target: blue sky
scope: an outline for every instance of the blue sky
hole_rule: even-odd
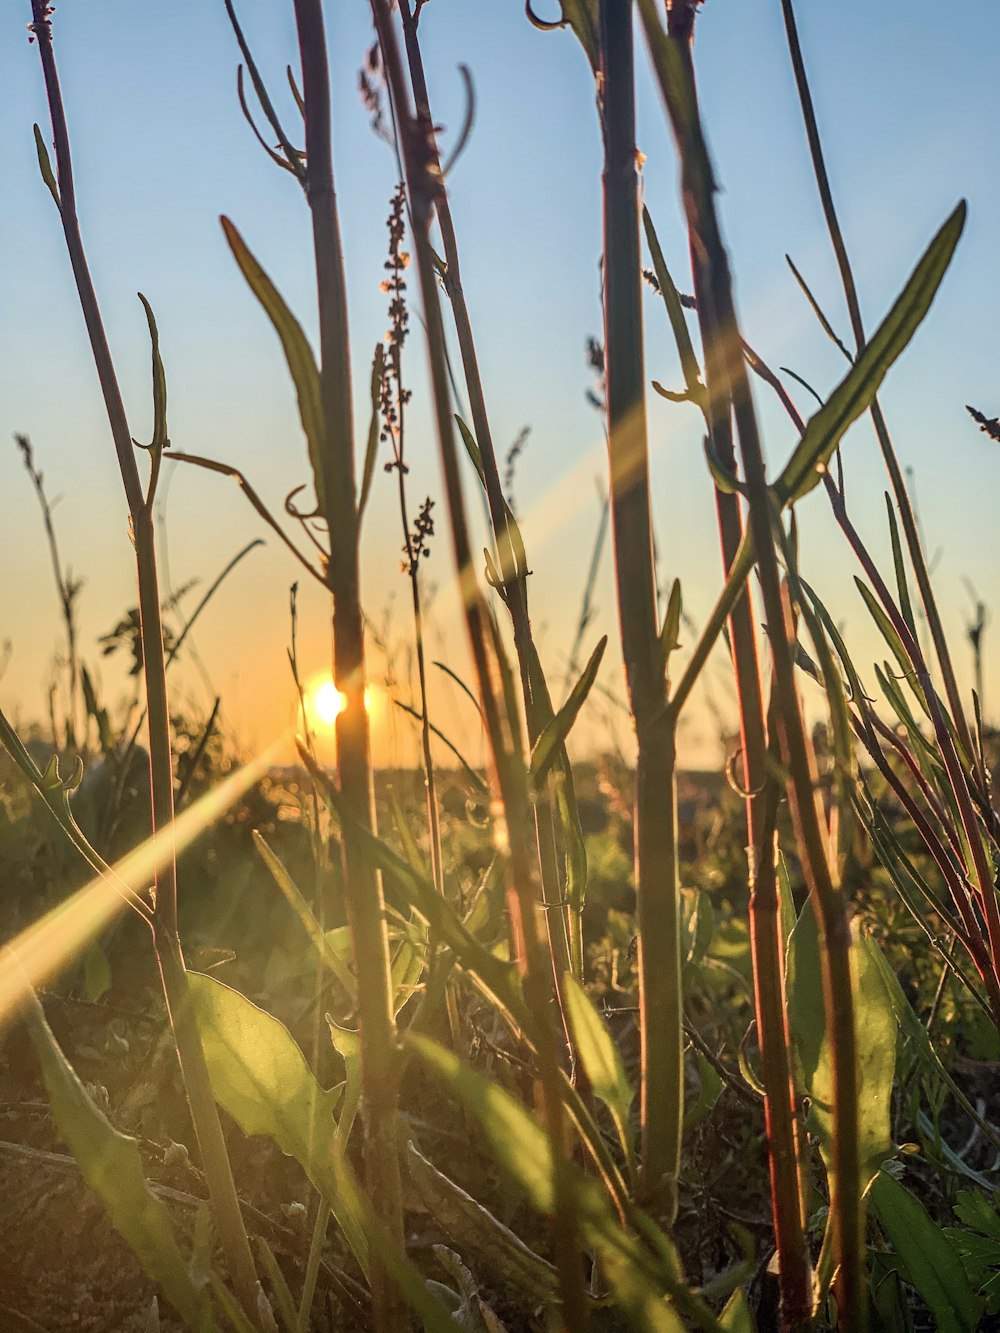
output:
[[[73,139],[82,225],[136,437],[149,435],[149,352],[137,289],[149,296],[159,320],[175,446],[237,463],[275,507],[308,473],[294,402],[276,340],[228,255],[217,216],[230,215],[309,329],[313,327],[308,216],[296,184],[269,164],[242,121],[234,93],[238,54],[220,0],[120,6],[63,1],[54,16],[56,45]],[[870,326],[884,313],[932,234],[961,196],[971,204],[966,234],[927,323],[887,382],[883,401],[902,459],[915,470],[917,500],[961,670],[968,677],[963,628],[970,606],[965,577],[989,605],[1000,604],[996,510],[1000,454],[966,419],[965,402],[1000,412],[1000,184],[996,168],[1000,10],[973,4],[947,21],[899,0],[802,0],[799,23],[837,198]],[[531,559],[533,616],[546,660],[561,680],[598,514],[594,480],[604,474],[602,424],[586,402],[585,336],[599,332],[600,146],[588,67],[570,35],[532,30],[518,0],[431,0],[421,23],[435,116],[453,134],[464,114],[459,62],[471,67],[477,91],[476,132],[451,180],[453,205],[495,437],[502,448],[527,424],[533,429],[515,483]],[[31,123],[47,124],[37,50],[27,42],[28,0],[0,15],[0,153],[6,185],[0,205],[0,637],[14,644],[0,703],[25,719],[41,715],[60,630],[39,516],[10,435],[29,432],[53,495],[64,557],[86,581],[81,603],[83,648],[112,703],[125,696],[124,680],[94,642],[135,599],[121,488],[56,216],[36,169]],[[696,62],[746,336],[772,364],[791,365],[823,391],[839,379],[843,364],[812,318],[783,262],[790,252],[845,337],[848,330],[807,157],[776,0],[708,0],[699,19]],[[348,273],[360,439],[368,423],[363,401],[372,348],[386,330],[381,280],[394,158],[371,134],[356,79],[372,30],[365,0],[327,4],[334,96],[336,168]],[[218,596],[195,635],[201,660],[223,700],[228,726],[249,747],[287,725],[294,702],[285,659],[288,587],[297,570],[273,541],[251,554]],[[696,414],[654,399],[650,405],[656,523],[663,572],[680,575],[694,620],[707,612],[719,584],[717,539]],[[170,582],[208,581],[260,527],[234,487],[220,478],[177,468],[165,503]],[[640,43],[639,132],[646,198],[679,285],[688,285],[673,149]],[[365,530],[365,603],[377,625],[390,607],[397,673],[406,680],[407,590],[397,568],[401,539],[390,479],[379,472]],[[852,583],[854,568],[817,492],[803,505],[804,565],[865,661],[877,650]],[[291,4],[245,0],[239,12],[289,126],[295,122],[283,68],[296,60]],[[855,522],[884,556],[883,474],[869,425],[860,423],[847,439],[848,490]],[[410,345],[412,497],[440,494],[417,319]],[[450,589],[448,542],[440,538],[427,572],[438,585],[434,649],[462,668],[465,652]],[[321,594],[302,588],[301,652],[310,672],[327,664],[329,622]],[[648,374],[670,385],[680,379],[662,312],[651,295],[647,305]],[[693,762],[709,754],[715,723],[702,705],[692,711],[686,740]],[[770,457],[778,463],[793,441],[785,420],[761,394]],[[379,758],[410,759],[407,729],[376,718]],[[606,559],[598,589],[598,630],[614,631],[613,585]],[[436,699],[460,737],[475,745],[473,722],[442,689]],[[180,672],[181,694],[204,706],[202,677]],[[714,668],[712,697],[729,714],[725,663]],[[1000,706],[1000,673],[988,670],[987,705]],[[611,724],[594,712],[590,738],[605,744]],[[621,665],[612,652],[604,676],[616,687]]]

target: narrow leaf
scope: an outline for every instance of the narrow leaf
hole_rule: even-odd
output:
[[[607,643],[607,636],[603,636],[596,647],[587,664],[563,705],[543,729],[533,747],[530,764],[530,776],[536,787],[542,783],[559,754],[596,678]]]
[[[221,217],[221,224],[231,250],[251,289],[269,317],[281,343],[297,394],[300,418],[307,441],[317,501],[321,513],[326,513],[323,460],[323,453],[325,433],[319,374],[315,358],[301,325],[290,310],[269,277],[249,250],[235,226],[227,217]]]
[[[974,1333],[979,1323],[981,1305],[970,1285],[960,1258],[944,1233],[933,1221],[923,1206],[903,1185],[885,1173],[880,1173],[872,1185],[871,1197],[879,1222],[905,1267],[905,1275],[929,1308],[940,1333]]]
[[[680,360],[686,388],[685,397],[703,408],[707,401],[707,391],[701,379],[700,368],[693,347],[684,312],[679,295],[666,264],[650,214],[644,206],[642,216],[645,234],[659,290],[665,306]]]
[[[967,208],[962,200],[933,239],[894,305],[845,377],[809,421],[798,445],[773,487],[781,506],[795,503],[815,487],[847,429],[871,405],[889,368],[907,346],[928,311],[953,255],[964,226]]]
[[[83,1177],[104,1205],[115,1228],[133,1249],[145,1270],[191,1327],[205,1331],[211,1326],[203,1295],[193,1285],[174,1237],[167,1209],[148,1189],[136,1140],[118,1131],[93,1102],[55,1040],[36,999],[31,1000],[26,1019],[40,1061],[56,1126],[80,1167]]]
[[[886,492],[885,499],[890,530],[892,553],[901,615],[915,641],[917,637],[916,626],[909,592],[905,561],[894,506],[890,495]]]
[[[384,347],[380,342],[376,347],[373,360],[370,383],[371,412],[358,506],[359,521],[366,507],[373,479],[380,435],[381,409],[380,402],[382,381],[384,374]]]
[[[878,967],[871,955],[872,945],[855,931],[850,946],[856,1029],[859,1137],[862,1189],[866,1188],[892,1147],[890,1115],[896,1044],[896,1019]],[[821,961],[821,944],[815,911],[807,904],[791,935],[788,951],[787,990],[788,1017],[799,1086],[810,1098],[809,1129],[817,1135],[828,1172],[832,1171],[832,1149],[834,1125],[834,1070],[831,1044],[824,1009]]]
[[[52,196],[57,208],[61,211],[61,200],[57,182],[52,169],[47,147],[40,129],[36,122],[33,127],[34,136],[40,172],[44,183]]]
[[[565,975],[563,995],[572,1028],[576,1050],[594,1092],[608,1107],[612,1114],[624,1146],[628,1144],[628,1120],[634,1093],[626,1074],[620,1053],[598,1012],[581,984],[569,974]]]

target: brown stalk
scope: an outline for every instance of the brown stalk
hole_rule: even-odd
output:
[[[561,1326],[567,1330],[584,1330],[588,1322],[575,1214],[567,1179],[567,1128],[558,1045],[550,1011],[552,987],[549,953],[540,916],[527,835],[530,817],[526,772],[515,711],[504,716],[498,696],[498,640],[472,569],[472,555],[461,485],[445,355],[445,335],[428,232],[440,194],[440,175],[432,169],[437,155],[429,146],[430,127],[412,110],[389,0],[372,0],[372,8],[398,131],[412,214],[416,258],[426,325],[435,415],[456,568],[463,591],[464,616],[501,805],[494,834],[508,861],[508,901],[525,998],[532,1020],[532,1039],[537,1052],[543,1111],[553,1147],[554,1193],[553,1241],[559,1280]]]
[[[125,410],[84,247],[77,214],[69,136],[52,43],[51,21],[45,0],[32,0],[33,32],[38,43],[56,152],[58,204],[66,243],[124,485],[136,555],[147,706],[154,837],[173,847],[173,782],[163,640],[155,557],[152,494],[144,498]],[[175,857],[157,857],[152,930],[159,969],[216,1222],[232,1279],[244,1310],[255,1320],[257,1280],[195,1015],[190,1002],[186,970],[177,929],[177,889]]]
[[[755,1005],[769,1151],[772,1213],[778,1254],[782,1329],[797,1330],[809,1327],[811,1311],[811,1266],[803,1225],[803,1201],[800,1189],[801,1131],[791,1070],[784,982],[784,957],[777,872],[776,818],[781,786],[774,755],[769,749],[751,592],[747,587],[733,608],[729,623],[729,640],[737,690],[748,837],[749,917]],[[707,388],[706,422],[715,459],[732,474],[736,469],[731,410],[731,388],[720,333],[706,317],[702,322]],[[744,535],[739,495],[716,487],[716,504],[725,573],[731,572]],[[699,248],[692,243],[691,259],[696,288],[704,288],[708,280]],[[695,89],[689,40],[671,32]]]
[[[700,123],[689,63],[680,52],[693,32],[694,5],[680,2],[667,7],[670,38],[665,40],[652,0],[640,0],[646,36],[655,55],[662,89],[681,158],[682,190],[693,251],[698,257],[693,274],[705,342],[717,342],[730,389],[739,440],[752,534],[774,664],[777,731],[795,832],[812,901],[821,928],[824,1001],[834,1070],[834,1164],[831,1214],[838,1271],[837,1286],[839,1316],[849,1333],[865,1327],[867,1314],[858,1135],[858,1098],[849,927],[843,894],[831,874],[824,823],[817,799],[817,776],[800,709],[794,674],[795,631],[783,586],[772,526],[778,520],[767,481],[764,460],[733,300],[729,266],[715,210],[713,177]]]

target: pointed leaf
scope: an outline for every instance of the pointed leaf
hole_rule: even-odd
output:
[[[885,499],[890,530],[890,534],[900,611],[911,634],[916,641],[917,635],[916,626],[909,592],[905,561],[897,523],[894,505],[889,494],[885,493]]]
[[[559,754],[596,678],[607,643],[606,635],[599,642],[580,677],[572,689],[566,701],[544,728],[533,746],[530,764],[530,777],[537,788],[542,783]]]
[[[331,939],[332,932],[323,932],[303,895],[296,885],[282,862],[272,850],[258,830],[252,830],[252,836],[258,851],[275,881],[302,924],[311,942],[340,983],[352,1001],[357,997],[357,982],[348,964],[351,954],[335,947],[335,940]]]
[[[364,1237],[353,1227],[338,1196],[331,1158],[337,1128],[332,1114],[343,1089],[323,1090],[310,1070],[301,1051],[284,1025],[239,993],[208,975],[189,971],[188,982],[215,1097],[246,1133],[271,1137],[283,1151],[297,1160],[323,1195],[363,1268],[368,1265]]]
[[[642,216],[645,235],[660,293],[664,303],[679,356],[686,386],[685,397],[704,409],[707,399],[707,391],[701,379],[701,372],[693,347],[684,312],[679,295],[666,264],[650,214],[644,206]]]
[[[719,1320],[721,1327],[729,1333],[754,1333],[755,1327],[753,1317],[743,1289],[737,1289],[729,1299],[721,1313]]]
[[[862,1189],[866,1188],[892,1147],[890,1120],[892,1088],[895,1069],[896,1019],[877,964],[871,956],[875,946],[853,928],[851,947],[857,1057],[859,1144]],[[807,903],[792,933],[788,950],[787,996],[789,1023],[800,1088],[810,1097],[809,1128],[817,1135],[828,1172],[832,1170],[834,1075],[831,1046],[824,1010],[821,961],[821,945],[815,911]]]
[[[906,1278],[915,1288],[930,1310],[940,1333],[974,1333],[979,1323],[981,1303],[970,1285],[960,1258],[944,1233],[933,1221],[921,1203],[901,1184],[883,1171],[876,1177],[871,1190],[871,1199],[880,1224],[904,1265]]]
[[[380,342],[376,347],[373,360],[370,383],[371,412],[358,506],[359,521],[366,507],[374,474],[380,435],[381,409],[381,387],[384,374],[384,346]]]
[[[318,507],[321,513],[327,513],[324,482],[323,455],[325,432],[319,373],[312,349],[299,322],[292,313],[269,277],[249,250],[235,226],[227,217],[221,217],[221,224],[231,250],[251,289],[268,315],[281,342],[297,394],[300,417],[308,447]]]
[[[965,223],[966,205],[962,200],[931,242],[896,302],[844,378],[819,410],[810,419],[796,449],[772,488],[782,506],[797,502],[818,484],[827,465],[847,429],[871,405],[889,368],[907,346],[928,311],[953,255]]]
[[[629,1142],[628,1123],[634,1092],[626,1075],[620,1052],[603,1021],[583,987],[574,977],[567,973],[564,979],[563,995],[573,1033],[576,1050],[594,1092],[610,1109],[624,1146]]]
[[[52,169],[47,147],[37,122],[33,127],[34,136],[39,167],[42,178],[60,212],[61,212],[61,201],[57,182]]]
[[[138,296],[146,315],[151,344],[152,376],[154,419],[152,438],[149,449],[154,452],[160,452],[170,446],[167,429],[167,386],[165,372],[160,352],[158,330],[153,310],[147,298],[139,291]]]

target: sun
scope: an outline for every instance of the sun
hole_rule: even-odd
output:
[[[336,719],[346,706],[346,696],[336,686],[332,678],[327,676],[319,679],[313,684],[307,697],[307,709],[311,713],[314,725],[331,728],[335,725]]]
[[[305,692],[305,704],[306,714],[310,724],[316,730],[334,730],[337,718],[346,708],[346,696],[343,691],[339,690],[330,675],[321,675],[312,680]],[[366,712],[372,713],[372,692],[370,687],[366,687],[364,699]]]

